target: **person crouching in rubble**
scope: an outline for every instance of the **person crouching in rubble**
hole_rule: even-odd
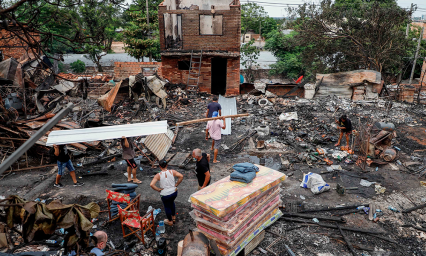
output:
[[[103,251],[105,248],[107,244],[107,240],[108,238],[107,234],[103,231],[96,231],[93,236],[94,238],[95,236],[96,246],[89,252],[95,254],[97,255],[95,256],[102,256],[104,255]]]
[[[56,180],[54,186],[59,188],[63,188],[64,187],[60,182],[61,178],[65,171],[65,168],[67,168],[74,183],[74,186],[80,186],[84,185],[84,183],[78,182],[76,178],[75,169],[70,158],[66,145],[53,145],[54,152],[53,152],[55,157],[56,157],[58,169],[58,172],[56,176]]]
[[[349,141],[349,136],[352,132],[352,126],[351,122],[347,117],[346,115],[342,115],[339,119],[340,120],[336,120],[336,122],[338,125],[337,129],[341,130],[340,131],[340,135],[338,141],[335,145],[335,146],[339,146],[340,145],[343,134],[345,134],[347,145],[348,146],[350,146]]]
[[[167,161],[163,159],[159,163],[160,168],[161,172],[156,174],[150,184],[151,188],[159,192],[164,206],[167,219],[164,220],[164,223],[171,226],[176,223],[176,211],[174,202],[177,196],[177,186],[181,183],[183,179],[183,175],[175,170],[171,170],[167,169],[168,165]],[[160,182],[160,188],[156,187],[157,180]],[[175,182],[175,177],[177,177],[179,181]]]
[[[199,148],[193,150],[192,155],[194,159],[196,162],[196,175],[198,182],[198,190],[200,190],[204,188],[209,185],[210,185],[210,179],[211,179],[209,163],[210,161],[210,154],[202,153],[201,149],[197,149]]]
[[[211,150],[214,150],[214,156],[213,163],[217,163],[220,161],[217,161],[218,149],[220,148],[221,142],[221,129],[226,129],[226,124],[225,119],[226,118],[222,117],[222,120],[218,119],[216,120],[208,121],[206,129],[206,140],[208,140],[208,135],[209,133],[212,139],[212,146]],[[216,110],[211,117],[218,117],[218,113]]]
[[[122,136],[121,141],[122,150],[123,150],[122,154],[122,158],[126,161],[127,165],[128,182],[133,182],[139,184],[143,182],[139,180],[136,177],[136,170],[137,166],[135,161],[134,159],[136,155],[134,149],[133,142],[131,138],[127,138],[124,136]],[[132,177],[133,174],[133,179]]]

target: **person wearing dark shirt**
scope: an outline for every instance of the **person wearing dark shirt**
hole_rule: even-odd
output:
[[[193,150],[192,155],[193,157],[196,161],[196,174],[198,182],[198,190],[200,190],[204,188],[209,185],[210,185],[210,179],[211,179],[209,163],[210,161],[210,155],[205,153],[201,153],[201,149],[198,149],[198,148]]]
[[[219,114],[219,116],[222,116],[221,111],[221,105],[217,102],[219,98],[215,97],[213,98],[213,102],[209,103],[207,107],[208,108],[206,114],[206,118],[211,118],[213,114],[213,112],[217,111]]]
[[[335,145],[335,146],[339,146],[340,145],[343,134],[345,134],[347,145],[348,146],[350,146],[349,141],[349,136],[352,132],[352,126],[351,122],[347,117],[346,115],[342,115],[336,122],[338,125],[337,129],[341,130],[340,131],[340,135],[338,141]]]
[[[60,182],[60,180],[65,171],[65,168],[67,168],[74,183],[74,186],[80,186],[84,185],[84,183],[78,182],[76,178],[75,170],[69,156],[67,148],[65,145],[53,145],[54,150],[54,154],[56,157],[58,168],[58,172],[54,186],[59,188],[63,188],[64,187]]]

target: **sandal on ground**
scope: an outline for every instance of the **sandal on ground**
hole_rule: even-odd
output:
[[[173,223],[174,225],[176,222],[176,217],[172,217]]]
[[[140,184],[143,182],[137,179],[133,179],[133,183]]]
[[[173,226],[173,222],[172,222],[167,219],[165,219],[164,222],[166,225]]]

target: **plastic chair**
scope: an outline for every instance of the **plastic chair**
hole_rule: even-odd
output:
[[[144,238],[145,233],[151,230],[155,237],[155,230],[154,215],[153,213],[154,209],[152,209],[142,217],[140,216],[139,211],[133,210],[128,210],[122,209],[118,204],[119,215],[122,226],[123,238],[135,234],[139,240],[146,246]],[[126,234],[126,226],[131,232]],[[141,233],[141,237],[136,233],[140,231]]]

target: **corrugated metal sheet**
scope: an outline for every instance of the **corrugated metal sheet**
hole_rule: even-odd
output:
[[[221,109],[222,115],[222,116],[231,115],[236,115],[237,113],[236,99],[235,97],[229,98],[224,97],[221,95],[219,95],[219,99],[218,102],[221,106],[222,110]],[[221,133],[223,135],[230,135],[231,133],[231,118],[227,118],[226,121],[226,129],[222,130]]]
[[[171,146],[174,135],[174,134],[171,130],[167,130],[167,133],[158,134],[152,135],[147,136],[144,142],[144,145],[160,160],[162,160],[166,155]]]
[[[83,142],[104,140],[120,138],[123,136],[130,137],[135,137],[147,135],[159,134],[167,132],[167,121],[159,121],[157,122],[152,122],[132,124],[119,125],[90,128],[82,129],[62,130],[54,131],[50,132],[48,137],[47,146],[55,144],[60,145],[64,144],[77,143]]]

